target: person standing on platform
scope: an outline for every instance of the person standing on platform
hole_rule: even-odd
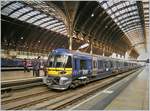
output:
[[[33,76],[36,76],[36,69],[35,71],[36,67],[35,69],[36,63],[36,59],[35,57],[32,61],[33,74]]]
[[[40,68],[41,64],[40,59],[40,55],[36,60],[35,67],[36,77],[39,77],[40,75]]]
[[[43,68],[44,76],[46,76],[47,72],[47,65],[45,61],[43,64]]]
[[[24,72],[27,72],[27,61],[25,57],[23,62]]]

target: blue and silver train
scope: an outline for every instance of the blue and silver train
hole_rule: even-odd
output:
[[[89,82],[95,80],[100,79],[116,74],[134,69],[140,66],[138,64],[134,62],[116,59],[108,58],[109,57],[104,57],[97,55],[93,55],[77,51],[72,51],[65,49],[55,49],[57,50],[53,50],[49,55],[47,63],[47,68],[46,75],[43,80],[46,85],[51,88],[54,89],[64,90],[69,88],[73,88],[79,85],[88,83]]]

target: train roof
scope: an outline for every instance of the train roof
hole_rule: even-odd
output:
[[[79,51],[80,50],[70,50],[62,48],[57,48],[59,49],[52,50],[54,51],[62,53],[68,53],[74,55],[86,56],[90,57],[88,56],[93,57],[101,57],[103,59],[115,60],[119,61],[130,62],[135,63],[133,61],[121,59],[116,58],[112,58],[104,56],[93,54],[91,54]]]

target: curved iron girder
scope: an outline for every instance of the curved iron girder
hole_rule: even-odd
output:
[[[39,18],[36,20],[31,23],[33,24],[39,21],[48,17],[49,16],[45,16],[40,18]]]
[[[132,27],[123,29],[125,33],[126,32],[129,32],[136,29],[141,29],[142,30],[141,26],[139,27],[140,26],[137,27],[136,26]]]
[[[95,29],[98,30],[97,25],[97,24],[101,24],[101,19],[102,19],[104,14],[105,14],[107,13],[103,11],[101,14],[100,13],[98,17],[91,28],[89,32],[90,32],[90,35],[94,35]]]
[[[119,24],[119,26],[123,26],[122,25],[127,23],[131,21],[135,21],[136,20],[140,18],[138,17],[136,18],[130,19]],[[139,20],[139,22],[140,22],[140,21]],[[135,22],[133,22],[133,23],[134,23]]]
[[[62,37],[60,34],[55,42],[55,45],[54,43],[52,47],[55,48],[57,48],[62,45],[65,45],[66,43],[66,41],[68,41],[66,37]]]
[[[28,38],[29,47],[32,47],[33,43],[35,48],[37,44],[37,46],[37,47],[41,45],[38,45],[39,44],[38,39],[43,33],[43,30],[39,30],[38,32],[38,36],[36,31],[38,30],[38,28],[34,29],[36,30],[33,34],[33,37],[31,33],[30,37],[30,41]]]
[[[142,1],[136,1],[138,9],[139,14],[140,16],[141,24],[143,31],[144,42],[146,43],[146,35],[145,24],[144,11],[143,13],[144,8],[143,10],[143,5]],[[144,45],[146,50],[144,51],[147,51],[147,48],[145,43]]]
[[[110,19],[108,15],[105,13],[107,15],[103,15],[103,19],[100,23],[98,28],[93,32],[95,32],[94,35],[95,39],[96,37],[100,32],[98,31],[102,28],[106,21],[109,21],[106,19]]]
[[[86,2],[85,6],[82,8],[77,16],[75,21],[74,22],[74,28],[76,28],[77,24],[81,24],[80,25],[84,23],[79,23],[83,21],[79,20],[82,15],[84,15],[84,13],[87,9],[89,6],[90,4],[91,6],[90,2],[91,3],[89,0],[88,2]]]
[[[136,24],[136,21],[134,24],[132,23],[129,24],[122,27],[121,26],[122,30],[123,30],[133,27],[137,26],[141,26],[141,24]]]
[[[57,14],[55,15],[61,15],[61,18],[65,25],[68,26],[68,23],[66,22],[67,20],[66,21],[67,18],[62,9],[60,8],[51,1],[47,1],[46,4],[51,7],[55,10],[57,11],[53,13]]]
[[[99,30],[97,34],[97,37],[101,39],[103,43],[103,38],[104,36],[102,35],[105,28],[108,28],[108,25],[107,27],[109,20],[110,22],[110,18],[109,17],[105,19],[101,25],[101,29],[100,27]],[[103,37],[102,37],[102,36],[103,36]]]
[[[40,11],[40,13],[33,15],[23,21],[27,21],[26,22],[31,19],[37,16],[42,14]],[[34,9],[34,11],[35,11],[35,10]]]
[[[7,15],[9,16],[16,12],[17,11],[26,7],[28,5],[23,5],[25,6],[22,6],[14,10],[10,13]]]
[[[135,17],[135,15],[138,16],[140,15],[136,14],[133,14],[133,12],[137,12],[139,10],[137,9],[129,11],[119,14],[119,15],[114,17],[113,19],[116,19],[123,16],[128,14],[130,16],[134,15]],[[124,17],[127,18],[128,18],[128,16]],[[120,21],[122,21],[121,19]],[[131,14],[133,15],[130,15]]]
[[[8,35],[6,36],[6,39],[7,39],[7,46],[6,46],[6,49],[9,49],[10,48],[10,44],[12,41],[14,41],[13,36],[14,36],[15,30],[13,30],[14,29],[14,25],[16,21],[14,18],[13,21],[9,21],[9,20],[4,20],[4,22],[7,22],[12,24],[9,24],[9,27],[7,27],[7,29],[9,33],[8,33]],[[3,18],[2,18],[2,21],[3,21]],[[5,19],[5,16],[4,19]],[[3,17],[3,16],[2,16]]]
[[[111,21],[108,23],[110,27],[109,28],[105,28],[102,35],[104,40],[104,41],[108,41],[106,42],[111,43],[113,41],[110,41],[111,39],[112,32],[113,34],[116,29],[117,28],[118,28],[114,22],[112,21]],[[106,29],[108,31],[106,32],[110,32],[109,33],[105,33]],[[103,34],[104,35],[106,35],[105,38],[105,40],[104,38]],[[114,31],[114,29],[115,29],[115,30]]]
[[[132,15],[126,16],[126,17],[119,20],[118,21],[119,24],[120,22],[129,18],[135,17],[139,17],[139,15],[138,14],[134,14]]]
[[[33,9],[31,10],[26,12],[21,14],[21,15],[17,17],[18,19],[27,14],[33,12],[31,11],[35,11]]]
[[[50,31],[44,29],[44,30],[41,30],[44,33],[38,35],[41,35],[37,38],[37,42],[34,44],[37,45],[39,49],[42,49],[42,47],[43,46],[46,39],[50,37],[48,35],[50,35],[51,33]],[[46,37],[45,35],[47,35]],[[40,41],[40,42],[39,41]],[[41,47],[41,48],[40,47]]]
[[[88,17],[88,20],[87,18],[81,27],[81,32],[84,31],[85,28],[88,28],[86,27],[87,25],[91,20],[92,19],[94,19],[95,15],[95,13],[99,10],[99,6],[95,7],[95,8],[93,12],[94,16],[91,18],[92,17]],[[100,13],[100,12],[99,11],[99,13]],[[94,21],[95,20],[93,20],[93,21]],[[87,33],[87,35],[88,35],[88,34]]]
[[[45,49],[49,50],[49,44],[53,41],[53,37],[54,39],[57,35],[58,34],[53,32],[51,36],[47,41],[47,43],[46,41],[44,45],[46,45],[42,48]]]
[[[109,21],[107,23],[107,20],[105,26],[103,27],[98,36],[99,36],[103,39],[100,40],[105,41],[108,40],[106,39],[110,37],[105,38],[106,36],[105,35],[109,34],[105,32],[109,32],[107,30],[111,28],[112,26],[109,24],[116,24],[111,20]],[[106,28],[106,26],[107,26],[107,27]],[[109,26],[110,26],[110,27],[109,28]],[[106,40],[104,40],[104,39],[105,39]]]
[[[44,46],[49,39],[50,39],[50,36],[52,32],[53,31],[45,30],[41,36],[41,44],[39,48],[40,49],[44,49]]]
[[[60,34],[57,33],[55,36],[56,37],[52,39],[50,44],[48,44],[48,48],[50,48],[50,50],[54,49],[54,45],[56,45],[54,43],[58,40],[58,37],[60,37]],[[52,42],[53,44],[51,44]]]
[[[91,35],[92,30],[94,30],[97,24],[100,20],[101,16],[102,18],[103,13],[102,9],[98,12],[100,12],[98,15],[98,16],[94,22],[92,24],[88,31],[89,32],[88,35]],[[101,12],[102,10],[102,14]]]
[[[116,14],[114,13],[119,12],[128,8],[129,7],[138,6],[135,4],[130,4],[130,5],[117,9],[119,10],[113,11],[110,15],[110,16]],[[112,9],[108,7],[106,10],[108,9]]]
[[[64,24],[61,24],[54,26],[50,28],[50,30],[59,26],[63,25],[66,26]],[[60,29],[62,28],[57,28]]]
[[[60,22],[61,21],[58,21],[53,23],[47,24],[47,25],[42,28],[44,28],[48,27],[52,25]],[[53,21],[52,19],[51,21]]]
[[[122,35],[123,34],[121,30],[117,28],[115,32],[111,31],[114,32],[110,34],[111,38],[108,40],[111,44],[112,42],[112,46],[114,43],[119,43],[116,41],[119,41],[121,39]],[[116,28],[115,26],[114,30]],[[117,45],[119,44],[115,45],[118,47]],[[118,37],[119,37],[119,38],[118,39]]]
[[[43,43],[43,49],[47,49],[49,44],[50,44],[51,40],[52,42],[53,40],[57,35],[58,34],[54,32],[50,32],[52,33],[46,37],[48,38],[44,40],[46,41]]]
[[[55,48],[59,46],[63,43],[66,43],[67,40],[68,42],[67,37],[63,36],[63,37],[60,35],[59,35],[54,45],[52,46]]]
[[[1,10],[2,10],[7,7],[13,4],[14,3],[18,2],[16,1],[11,1],[11,2],[2,7]],[[5,2],[4,0],[3,2]]]
[[[116,6],[126,2],[128,1],[120,1],[118,2],[117,2],[114,4],[108,7],[106,10],[109,8],[111,8],[116,7]],[[107,2],[108,1],[104,2],[107,3]],[[110,2],[112,2],[111,0]],[[103,5],[103,4],[102,3],[102,5]]]
[[[39,24],[39,26],[51,21],[56,20],[53,18],[49,20],[47,20]],[[49,18],[48,16],[47,18]]]

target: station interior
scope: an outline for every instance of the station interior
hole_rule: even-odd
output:
[[[28,0],[18,1],[2,0],[1,3],[1,109],[4,110],[81,110],[149,110],[149,99],[150,59],[150,37],[149,33],[150,27],[149,17],[150,13],[150,4],[149,0],[114,0],[82,1],[62,1]]]

